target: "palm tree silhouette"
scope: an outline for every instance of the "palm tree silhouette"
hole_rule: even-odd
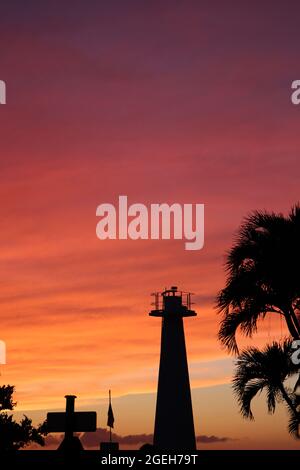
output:
[[[251,403],[254,397],[263,390],[266,390],[268,411],[273,414],[275,411],[276,403],[283,400],[287,407],[290,415],[289,426],[289,432],[296,437],[300,438],[299,430],[300,416],[299,408],[300,404],[300,396],[295,393],[300,384],[299,377],[293,390],[289,390],[286,384],[287,380],[299,372],[299,367],[292,363],[290,358],[291,354],[291,340],[286,340],[281,344],[274,342],[261,351],[256,348],[249,348],[241,353],[236,362],[236,369],[233,381],[233,387],[239,403],[241,413],[245,418],[254,419],[251,408]]]
[[[234,245],[228,254],[226,263],[227,277],[225,288],[220,291],[217,298],[217,307],[223,314],[219,332],[219,339],[231,352],[238,353],[238,348],[236,340],[236,333],[239,328],[247,336],[251,336],[256,331],[258,318],[263,318],[268,314],[281,315],[285,320],[292,339],[300,339],[300,278],[299,274],[300,260],[300,206],[296,204],[286,218],[281,214],[262,212],[255,212],[248,217],[241,226]]]

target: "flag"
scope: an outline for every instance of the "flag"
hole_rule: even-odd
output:
[[[112,408],[111,404],[109,404],[108,413],[107,426],[111,427],[112,429],[114,426],[114,417]]]
[[[107,425],[108,427],[113,428],[114,426],[114,416],[111,404],[111,395],[109,392],[109,403],[108,414]]]

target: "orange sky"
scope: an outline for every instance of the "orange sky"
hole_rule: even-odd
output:
[[[16,384],[19,410],[45,410],[62,407],[65,393],[77,393],[82,407],[93,407],[112,387],[115,397],[155,392],[159,357],[160,321],[147,315],[151,307],[150,292],[172,285],[194,292],[198,316],[185,321],[192,385],[194,389],[229,383],[232,372],[232,361],[217,342],[218,318],[214,309],[214,297],[224,282],[224,255],[241,220],[251,209],[266,209],[286,212],[299,198],[299,109],[290,103],[290,85],[298,70],[299,56],[297,14],[291,16],[282,6],[274,5],[271,11],[254,1],[245,8],[233,2],[199,2],[151,4],[115,1],[114,6],[94,3],[90,10],[75,3],[71,12],[64,2],[43,8],[32,2],[18,7],[5,7],[0,33],[1,48],[0,79],[7,81],[7,106],[0,106],[0,232],[1,252],[0,288],[1,338],[7,342],[7,365],[1,368],[1,382]],[[205,203],[205,248],[201,251],[185,251],[183,241],[101,241],[96,238],[96,207],[103,202],[117,203],[119,194],[127,195],[130,203]],[[223,434],[235,440],[240,433],[250,438],[250,447],[274,445],[293,446],[293,441],[286,435],[284,415],[266,421],[261,406],[258,410],[259,432],[237,416],[233,430],[220,426],[220,421],[238,412],[233,397],[227,392],[223,411],[215,415],[212,405],[203,411],[200,399],[196,400],[196,427],[199,434]],[[120,422],[120,433],[151,432],[153,399],[139,415],[137,424]],[[280,325],[270,322],[263,327],[259,343],[281,336]],[[276,430],[276,439],[262,438],[273,426]],[[222,389],[215,387],[213,396],[222,401]],[[241,447],[241,440],[222,446]],[[203,388],[204,396],[209,397],[211,389]],[[132,402],[127,408],[133,412],[135,406]]]

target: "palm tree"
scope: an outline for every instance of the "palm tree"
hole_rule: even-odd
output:
[[[299,365],[294,365],[290,358],[291,354],[291,340],[286,340],[281,344],[274,342],[261,351],[256,348],[250,348],[242,352],[238,358],[236,364],[236,369],[233,381],[233,388],[239,402],[241,414],[246,418],[250,419],[254,419],[251,409],[251,403],[254,397],[265,389],[267,396],[267,405],[269,413],[274,413],[278,401],[284,401],[288,409],[290,417],[289,426],[289,432],[300,439],[299,429],[300,419],[300,396],[295,393],[300,384],[298,379],[292,392],[286,385],[286,381],[299,372]]]
[[[223,314],[219,332],[219,339],[231,352],[238,353],[238,347],[236,341],[236,333],[239,328],[247,336],[251,337],[256,330],[258,319],[263,318],[268,314],[280,315],[284,318],[292,339],[300,339],[300,277],[299,273],[300,261],[300,206],[296,205],[291,210],[287,218],[280,214],[261,212],[254,212],[245,220],[240,229],[235,244],[228,253],[226,262],[227,278],[225,288],[220,291],[217,298],[217,307]]]

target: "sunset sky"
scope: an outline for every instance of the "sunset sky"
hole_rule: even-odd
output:
[[[229,385],[233,371],[232,359],[216,340],[219,318],[214,307],[214,297],[225,281],[224,258],[243,217],[256,208],[286,212],[299,200],[300,173],[299,144],[300,107],[291,104],[291,82],[299,78],[299,3],[267,2],[209,1],[80,1],[25,2],[13,0],[0,8],[0,79],[7,83],[7,106],[0,105],[0,263],[0,338],[7,343],[7,365],[1,367],[1,384],[15,384],[19,412],[24,410],[36,419],[44,419],[48,410],[63,408],[65,393],[78,395],[77,408],[97,410],[99,426],[105,427],[107,389],[112,388],[118,435],[152,433],[160,346],[160,319],[148,317],[152,292],[173,284],[193,293],[198,317],[185,319],[196,434],[227,439],[200,445],[204,448],[300,448],[286,432],[287,417],[281,407],[275,417],[268,417],[262,396],[254,407],[256,421],[250,424],[241,418]],[[205,245],[202,251],[185,251],[182,240],[99,241],[96,236],[96,207],[102,203],[117,203],[118,195],[127,195],[130,203],[205,203]],[[242,344],[262,344],[285,335],[284,326],[267,319],[254,343],[248,340]]]

